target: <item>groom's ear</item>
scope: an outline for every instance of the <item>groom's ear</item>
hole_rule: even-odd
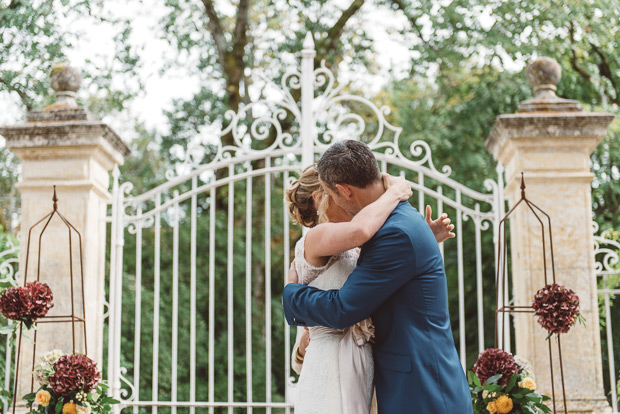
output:
[[[347,200],[351,200],[353,194],[348,184],[337,184],[335,185],[337,190],[340,194],[343,197]]]

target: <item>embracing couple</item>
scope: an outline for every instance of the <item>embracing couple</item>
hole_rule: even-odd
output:
[[[406,201],[412,194],[410,184],[403,179],[381,174],[374,156],[366,145],[358,141],[348,140],[333,145],[324,154],[317,165],[306,168],[286,193],[290,216],[309,230],[297,243],[287,285],[283,293],[283,307],[289,325],[309,327],[309,344],[304,353],[296,346],[293,357],[301,371],[295,403],[295,414],[365,414],[377,412],[381,414],[472,414],[470,392],[454,344],[449,317],[446,278],[438,243],[453,235],[445,215],[434,221],[430,219],[430,207],[425,218]]]

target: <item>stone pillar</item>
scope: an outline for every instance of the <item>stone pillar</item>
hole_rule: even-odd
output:
[[[558,98],[555,93],[561,74],[561,68],[555,60],[544,57],[532,61],[526,68],[527,79],[533,88],[535,97],[522,103],[518,113],[499,116],[485,146],[496,159],[506,166],[506,195],[512,207],[520,198],[521,171],[525,174],[526,196],[551,216],[556,277],[558,283],[574,290],[580,298],[581,311],[586,320],[586,325],[577,325],[561,338],[568,411],[572,413],[605,413],[610,411],[603,389],[596,279],[594,268],[592,223],[590,155],[606,134],[607,127],[614,118],[612,114],[584,112],[577,101]],[[514,305],[530,305],[535,292],[544,286],[542,245],[539,224],[524,205],[511,216],[510,231]],[[551,396],[547,333],[540,326],[533,314],[515,314],[516,354],[532,362],[540,391]],[[556,399],[562,408],[556,340],[552,338],[555,350],[554,367],[556,382]],[[547,251],[547,270],[551,278],[550,255]]]
[[[85,109],[78,107],[75,98],[81,83],[80,71],[63,65],[56,65],[50,75],[52,88],[56,91],[57,102],[43,109],[31,111],[23,125],[0,127],[0,134],[6,138],[6,146],[22,160],[22,176],[18,186],[21,196],[21,229],[20,276],[24,277],[28,231],[33,224],[52,210],[53,185],[56,185],[59,210],[82,235],[84,283],[88,354],[102,369],[106,223],[106,203],[110,200],[109,187],[109,172],[116,166],[122,164],[130,149],[109,126],[94,119]],[[71,301],[68,252],[68,228],[56,217],[51,221],[42,238],[40,274],[41,280],[50,284],[54,297],[54,306],[48,315],[71,315]],[[37,356],[52,349],[59,349],[70,354],[72,350],[72,332],[70,323],[54,324],[40,324],[37,334]],[[30,391],[33,346],[23,340],[19,387],[17,391],[19,397]],[[78,239],[73,236],[73,272],[76,277],[74,287],[76,315],[81,316],[82,307]],[[38,226],[32,234],[28,274],[28,281],[35,280],[37,275],[38,238],[43,226]],[[76,352],[84,352],[83,327],[76,323]]]

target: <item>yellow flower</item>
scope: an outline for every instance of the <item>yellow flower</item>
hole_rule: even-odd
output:
[[[64,404],[62,410],[62,414],[76,414],[76,404],[73,402],[69,402]]]
[[[524,379],[518,384],[519,387],[528,389],[533,391],[536,389],[536,385],[535,381],[531,378],[528,377]]]
[[[495,402],[489,402],[487,405],[486,409],[492,414],[494,414],[497,412],[497,408]]]
[[[512,400],[507,396],[503,395],[499,397],[498,398],[495,402],[496,407],[499,414],[509,414],[513,407],[513,403]]]
[[[49,404],[51,397],[51,395],[48,391],[44,390],[40,390],[36,395],[36,401],[40,406],[47,407]]]

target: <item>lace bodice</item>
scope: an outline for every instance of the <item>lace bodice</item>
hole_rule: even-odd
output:
[[[324,290],[341,288],[350,274],[355,268],[359,254],[355,248],[342,253],[332,256],[325,265],[320,267],[314,266],[306,261],[304,253],[305,243],[305,236],[302,236],[298,241],[295,248],[295,266],[300,284],[313,286]]]

